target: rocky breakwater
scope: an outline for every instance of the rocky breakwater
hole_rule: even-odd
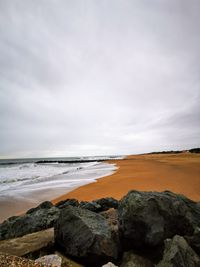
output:
[[[112,198],[106,198],[97,200],[90,202],[79,202],[75,199],[69,199],[58,203],[54,206],[49,202],[45,202],[35,208],[28,211],[25,215],[18,217],[13,217],[0,224],[0,252],[26,257],[27,259],[34,260],[39,257],[43,256],[42,261],[43,265],[48,260],[48,266],[73,266],[99,267],[103,266],[136,267],[200,267],[200,203],[194,202],[183,196],[166,191],[164,192],[147,192],[131,191],[119,201]],[[50,262],[49,259],[55,259],[55,256],[43,257],[49,254],[58,255],[57,265]],[[45,229],[51,228],[47,240]],[[44,242],[44,248],[40,245],[37,252],[37,244]],[[9,257],[7,256],[1,256],[0,261],[4,257]],[[30,244],[27,250],[27,242]],[[0,262],[0,266],[5,266]]]

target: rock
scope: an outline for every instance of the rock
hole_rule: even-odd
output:
[[[108,263],[102,266],[103,267],[117,267],[117,266],[110,262],[108,262]]]
[[[95,202],[101,206],[101,211],[103,211],[107,210],[111,208],[113,208],[117,209],[118,207],[118,201],[115,199],[111,197],[105,197],[107,198],[103,198],[93,201]]]
[[[34,261],[37,263],[40,263],[48,265],[51,265],[53,267],[61,267],[62,261],[61,257],[57,256],[59,255],[51,254],[53,255],[48,255],[41,257]]]
[[[0,266],[3,267],[12,267],[10,266],[17,267],[53,267],[53,266],[40,263],[37,263],[34,261],[20,257],[10,255],[6,254],[0,254]]]
[[[29,209],[26,213],[26,214],[30,214],[33,213],[38,210],[43,209],[49,209],[53,207],[53,205],[50,201],[46,201],[42,203],[38,206],[34,208]]]
[[[125,252],[123,256],[122,262],[120,266],[121,267],[154,267],[154,264],[152,262],[145,258],[138,255],[131,251],[127,252]]]
[[[117,243],[117,239],[110,226],[104,217],[98,214],[85,209],[74,207],[69,206],[61,211],[61,213],[55,225],[55,243],[57,247],[64,251],[66,255],[76,257],[79,261],[87,266],[99,266],[113,259],[117,260],[119,251],[119,244]]]
[[[200,207],[194,202],[181,195],[178,195],[167,191],[159,193],[157,192],[146,192],[130,191],[120,202],[118,210],[120,229],[124,246],[130,249],[135,247],[154,246],[161,244],[166,238],[174,236],[175,234],[192,236],[194,229],[200,224]]]
[[[102,212],[99,214],[102,215],[107,221],[111,227],[113,231],[114,233],[115,231],[116,237],[117,235],[119,239],[119,231],[118,216],[117,210],[113,208],[110,209]]]
[[[111,197],[106,197],[108,198],[104,198],[92,201],[91,202],[83,201],[80,202],[79,207],[90,210],[91,211],[96,212],[100,212],[105,211],[111,208],[115,208],[115,210],[118,206],[118,201]]]
[[[55,229],[51,228],[49,229],[30,234],[26,235],[25,236],[7,240],[0,241],[0,252],[7,253],[13,255],[20,256],[24,256],[31,253],[35,253],[37,251],[46,250],[44,251],[49,250],[53,247],[54,241],[54,230]]]
[[[55,254],[59,256],[60,258],[61,256],[62,262],[62,267],[84,267],[83,265],[79,264],[71,259],[69,258],[68,258],[59,251],[60,252],[56,251],[55,250]]]
[[[93,202],[81,201],[79,207],[85,209],[95,212],[97,212],[101,210],[101,206],[95,202]]]
[[[184,237],[188,243],[199,256],[200,256],[200,229],[198,226],[195,230],[193,235],[191,236],[184,236]]]
[[[192,249],[188,244],[183,237],[177,235],[172,238],[174,239],[167,239],[165,242],[165,247],[163,259],[161,261],[157,266],[158,267],[200,267],[200,259],[198,256]]]
[[[55,204],[55,206],[59,208],[60,209],[62,209],[70,205],[73,206],[74,206],[78,207],[79,205],[79,204],[78,200],[74,199],[65,199],[67,200],[63,200]]]
[[[53,227],[55,221],[58,217],[60,212],[60,210],[54,206],[50,208],[37,208],[26,214],[22,216],[17,217],[13,217],[5,221],[1,224],[0,225],[0,240],[8,239],[22,236],[31,233]]]

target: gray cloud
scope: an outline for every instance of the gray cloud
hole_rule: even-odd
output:
[[[40,1],[26,0],[0,1],[0,157],[62,156],[105,154],[125,154],[146,152],[155,150],[188,148],[200,145],[200,110],[199,106],[200,94],[200,36],[199,32],[200,20],[200,2],[196,0],[186,0],[168,1],[154,0],[150,2],[146,0],[123,1],[119,0],[106,1],[88,0],[84,1],[44,0]]]

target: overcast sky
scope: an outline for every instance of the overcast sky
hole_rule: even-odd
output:
[[[0,157],[26,157],[127,154],[174,149],[184,149],[200,146],[200,0],[93,0],[0,0]]]

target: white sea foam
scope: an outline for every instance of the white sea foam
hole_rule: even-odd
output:
[[[91,183],[104,176],[112,174],[117,168],[114,164],[109,164],[105,162],[96,162],[72,163],[56,162],[36,163],[35,161],[29,162],[24,162],[20,160],[17,163],[15,159],[13,163],[0,162],[0,204],[1,208],[0,213],[1,220],[5,219],[19,212],[22,212],[22,206],[24,211],[34,206],[36,206],[43,201],[53,199],[74,189],[85,184]],[[9,203],[9,210],[7,207]]]
[[[56,189],[54,194],[51,198],[58,196],[61,192],[64,193],[64,190],[70,190],[81,185],[92,182],[101,177],[112,173],[115,169],[114,165],[101,162],[88,162],[86,163],[44,163],[40,164],[32,163],[26,163],[14,165],[9,165],[1,166],[0,171],[0,196],[5,195],[9,196],[17,195],[21,195],[31,193],[38,190],[39,191],[42,189],[46,190],[51,189]]]

